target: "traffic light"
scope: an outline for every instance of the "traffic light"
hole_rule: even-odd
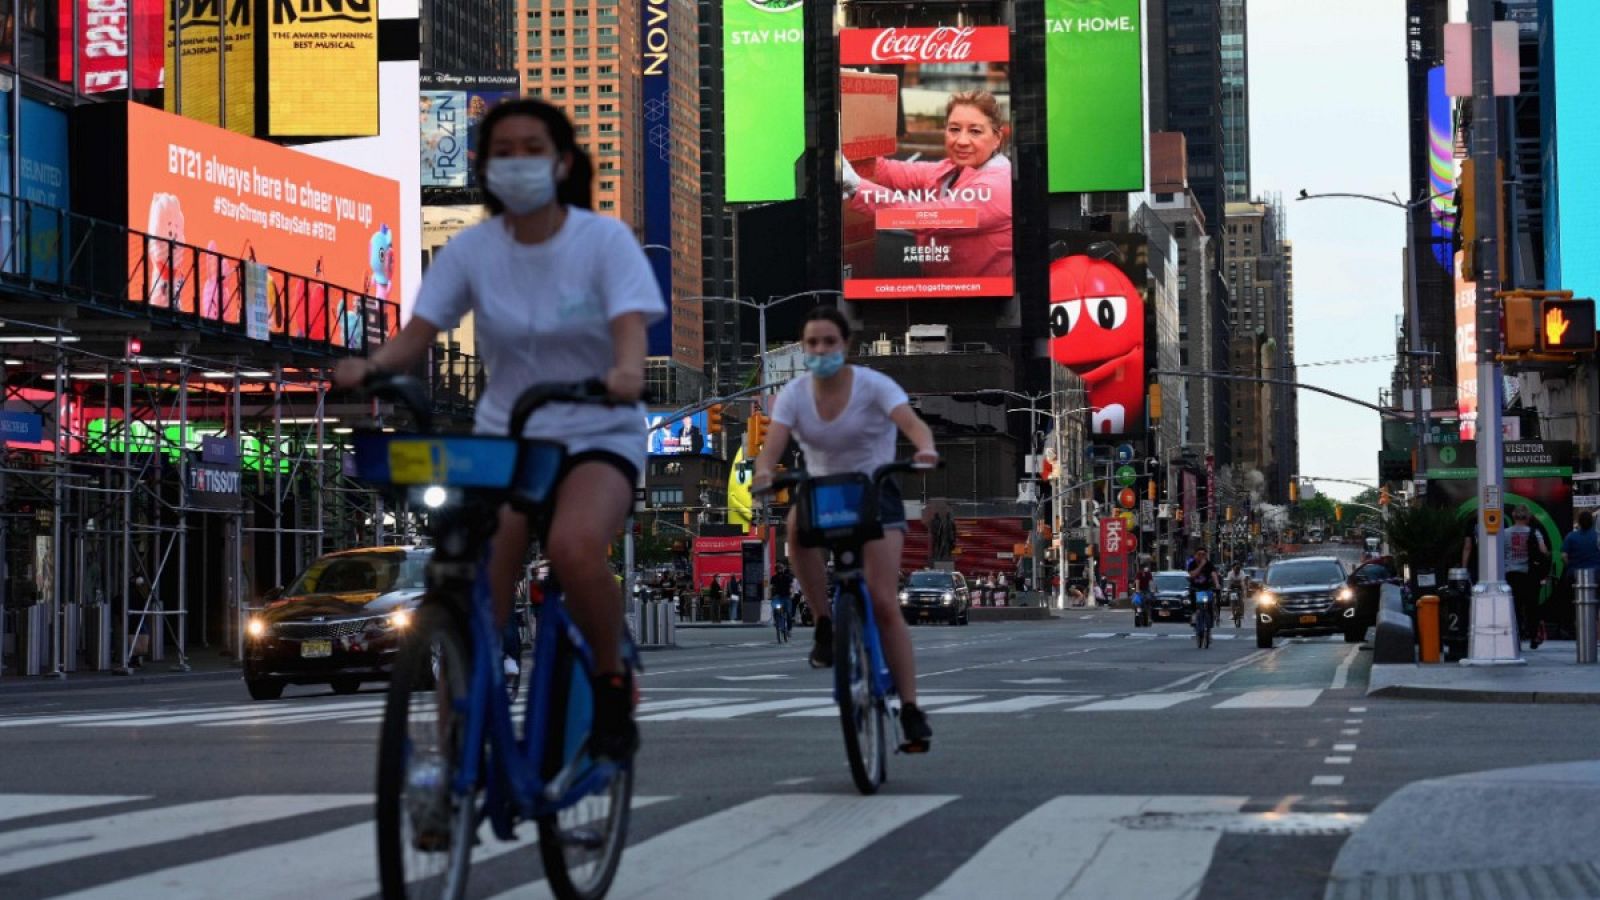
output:
[[[1147,498],[1151,501],[1155,501],[1157,497],[1157,480],[1153,477],[1147,480]]]
[[[1390,501],[1389,489],[1385,486],[1380,488],[1379,502],[1380,506],[1385,506],[1389,505]]]
[[[1523,294],[1512,294],[1505,297],[1503,303],[1504,335],[1505,349],[1509,352],[1524,352],[1537,350],[1540,346],[1538,315],[1539,302],[1534,296]]]
[[[760,412],[753,412],[747,421],[745,452],[747,458],[752,458],[760,452],[764,442],[767,430],[771,423],[771,416]]]
[[[707,413],[708,418],[707,431],[707,435],[714,435],[722,433],[723,427],[723,422],[722,415],[723,409],[721,404],[714,404],[708,408]]]
[[[1291,479],[1289,486],[1289,499],[1291,503],[1298,502],[1299,488],[1297,479]]]
[[[1538,333],[1541,352],[1568,353],[1593,352],[1596,348],[1596,320],[1594,299],[1568,299],[1546,298],[1539,306]]]
[[[1159,421],[1162,416],[1162,391],[1160,383],[1156,382],[1149,385],[1148,402],[1148,410],[1150,421]]]
[[[1335,503],[1334,508],[1336,522],[1342,522],[1342,505]]]

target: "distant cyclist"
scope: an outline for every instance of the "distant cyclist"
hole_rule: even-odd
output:
[[[1200,605],[1204,603],[1209,622],[1216,623],[1218,574],[1214,564],[1210,561],[1208,550],[1202,547],[1197,550],[1187,569],[1190,589],[1194,595],[1198,614]]]
[[[620,655],[623,609],[617,580],[607,565],[607,548],[626,520],[648,443],[642,406],[647,327],[665,312],[661,294],[638,241],[623,221],[590,212],[593,166],[565,114],[549,104],[527,98],[499,104],[481,120],[475,166],[492,218],[460,233],[434,256],[408,325],[367,359],[341,360],[334,375],[339,386],[354,387],[373,371],[404,371],[421,362],[440,334],[473,313],[485,368],[492,375],[475,412],[476,433],[505,435],[514,399],[532,384],[600,378],[617,407],[551,404],[531,417],[523,435],[560,441],[568,448],[545,550],[562,585],[571,614],[595,655],[595,713],[590,748],[598,756],[624,760],[638,749],[638,733],[632,717],[632,681]],[[491,548],[490,581],[497,625],[509,621],[514,588],[531,539],[527,519],[503,506]]]
[[[917,463],[932,465],[939,460],[931,430],[911,408],[905,391],[889,377],[873,370],[845,363],[850,327],[842,314],[830,307],[817,307],[806,317],[802,337],[806,373],[789,382],[777,396],[767,440],[755,464],[752,489],[759,491],[771,483],[776,465],[787,450],[791,435],[799,441],[809,475],[818,476],[851,472],[870,475],[881,466],[894,461],[897,430],[915,446]],[[925,752],[931,745],[932,730],[916,701],[915,663],[909,632],[897,601],[896,587],[907,526],[903,502],[895,482],[886,479],[879,494],[879,518],[885,534],[864,546],[864,573],[887,660],[903,705],[900,716],[906,752]],[[810,660],[812,667],[823,668],[833,665],[833,634],[824,553],[820,548],[800,546],[793,538],[797,531],[793,510],[789,517],[789,556],[816,623]]]

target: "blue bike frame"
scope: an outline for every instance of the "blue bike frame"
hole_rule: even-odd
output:
[[[872,695],[877,698],[892,696],[895,692],[892,677],[882,647],[870,593],[864,581],[858,578],[854,578],[849,581],[853,592],[861,598],[863,639],[870,659],[869,688]],[[839,611],[843,600],[845,582],[835,586],[831,604],[835,622],[839,621]],[[842,699],[838,694],[838,687],[836,682],[834,697],[836,703]],[[835,660],[835,666],[841,661]]]
[[[464,717],[465,753],[451,786],[457,796],[468,797],[487,775],[483,815],[490,817],[496,835],[503,840],[514,839],[514,811],[526,819],[553,814],[600,788],[617,773],[617,764],[609,762],[597,763],[580,755],[591,711],[586,674],[594,668],[592,652],[562,604],[560,593],[552,590],[535,609],[536,627],[533,670],[529,675],[527,709],[520,738],[516,735],[502,667],[501,630],[495,626],[488,586],[487,552],[476,568],[470,615],[472,669],[464,708],[454,707],[451,714]],[[540,776],[557,699],[554,694],[555,662],[562,652],[561,642],[577,657],[567,699],[562,770],[547,782]],[[632,666],[639,667],[637,652],[631,641],[624,641],[623,656]],[[483,747],[486,736],[490,743],[492,772],[483,773]]]

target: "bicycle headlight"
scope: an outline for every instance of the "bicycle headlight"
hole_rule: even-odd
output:
[[[438,509],[445,504],[449,496],[446,488],[436,485],[424,488],[421,498],[424,505],[431,509]]]
[[[955,598],[953,592],[946,591],[941,598],[942,604],[947,606],[953,604]]]

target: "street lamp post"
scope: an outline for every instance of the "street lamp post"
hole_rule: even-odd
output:
[[[1324,199],[1356,199],[1379,203],[1404,210],[1406,219],[1407,299],[1409,373],[1412,385],[1413,425],[1416,430],[1416,461],[1412,479],[1424,487],[1426,483],[1426,438],[1431,413],[1423,407],[1420,372],[1420,360],[1423,354],[1420,332],[1417,249],[1415,245],[1415,211],[1450,193],[1443,192],[1407,203],[1397,199],[1357,193],[1339,192],[1311,194],[1302,189],[1297,201]],[[1418,495],[1423,493],[1419,486]]]

